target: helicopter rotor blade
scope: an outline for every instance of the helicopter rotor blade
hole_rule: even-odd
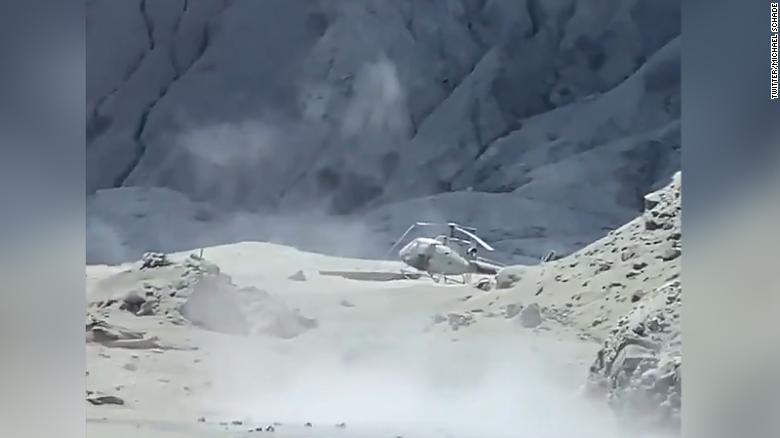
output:
[[[387,258],[392,252],[405,238],[411,231],[417,227],[434,226],[438,226],[443,224],[429,222],[416,222],[409,227],[393,244],[389,249],[385,255]]]
[[[454,222],[448,222],[450,223],[446,224],[448,226],[463,229],[461,230],[466,230],[471,232],[474,233],[478,230],[474,227],[465,226]]]
[[[388,250],[385,255],[385,257],[389,256],[392,252],[414,228],[418,226],[418,222],[410,226],[392,245]]]
[[[489,251],[494,251],[494,248],[488,244],[487,243],[472,232],[465,229],[459,226],[456,226],[456,229],[461,232],[468,236],[476,242],[485,249]]]

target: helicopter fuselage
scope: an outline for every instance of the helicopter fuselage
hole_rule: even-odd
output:
[[[440,240],[429,238],[421,237],[413,240],[406,245],[399,251],[399,255],[402,261],[408,265],[419,270],[435,274],[450,275],[457,275],[471,273],[476,271],[474,264],[469,260],[458,252]]]

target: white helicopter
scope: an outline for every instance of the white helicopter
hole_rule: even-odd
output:
[[[439,235],[435,238],[425,237],[419,237],[412,240],[401,248],[398,255],[405,264],[419,271],[425,272],[436,282],[442,280],[446,283],[449,276],[457,275],[461,276],[463,284],[467,283],[467,276],[474,274],[482,274],[495,275],[502,266],[500,263],[477,256],[479,247],[489,252],[495,249],[475,234],[476,228],[463,226],[453,222],[445,223],[417,222],[409,227],[406,231],[390,248],[388,255],[417,227],[448,227],[450,233]]]

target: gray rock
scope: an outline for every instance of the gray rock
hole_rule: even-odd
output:
[[[119,397],[110,395],[101,395],[97,396],[92,396],[87,398],[88,402],[93,405],[123,405],[125,404],[124,400]]]
[[[522,304],[518,303],[512,303],[508,305],[507,304],[505,314],[506,318],[510,319],[513,318],[519,314],[522,310],[524,306]]]
[[[452,330],[456,331],[463,327],[467,327],[473,323],[474,319],[472,315],[467,314],[449,313],[447,317],[449,325]]]
[[[675,247],[671,247],[666,249],[658,256],[658,257],[664,261],[669,261],[673,260],[677,258],[681,255],[681,251],[679,248]]]
[[[343,307],[351,308],[355,307],[355,304],[354,304],[349,301],[345,299],[343,299],[338,303]]]
[[[661,201],[660,193],[651,193],[644,196],[644,210],[647,211],[653,210]]]
[[[154,301],[145,301],[140,307],[136,314],[138,316],[150,316],[156,314],[159,308],[159,304]]]
[[[142,255],[141,262],[141,269],[149,269],[162,267],[171,265],[172,264],[164,253],[152,252],[147,252]]]
[[[306,281],[307,279],[303,271],[301,270],[300,270],[290,276],[287,278],[293,281]]]
[[[499,270],[495,277],[496,289],[505,289],[513,287],[518,282],[522,280],[526,268],[522,266],[507,266]]]
[[[650,216],[646,216],[644,224],[645,225],[645,229],[651,231],[656,230],[662,228],[663,224],[664,223],[660,223],[656,220],[657,219]]]
[[[516,319],[522,327],[527,328],[534,328],[540,325],[543,321],[540,308],[538,304],[532,303],[526,307],[521,310]]]
[[[142,305],[146,302],[146,298],[140,294],[136,291],[130,291],[122,298],[122,302],[120,306],[120,309],[128,311],[132,313],[137,313],[141,309]]]

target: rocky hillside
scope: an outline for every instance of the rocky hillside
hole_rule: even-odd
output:
[[[186,232],[163,243],[157,236],[175,235],[181,228],[212,224],[191,234],[212,236],[211,244],[266,235],[287,242],[295,239],[264,226],[238,227],[223,235],[236,214],[253,214],[250,224],[272,214],[286,218],[304,213],[361,224],[384,246],[415,220],[456,220],[477,226],[508,257],[527,262],[552,249],[568,254],[632,218],[641,208],[641,195],[659,187],[679,166],[679,2],[675,0],[459,0],[444,2],[395,1],[171,0],[90,0],[87,4],[88,75],[87,80],[87,168],[92,261],[138,258],[143,251],[185,249],[204,243]],[[219,213],[187,216],[180,211],[211,209]],[[171,196],[187,205],[165,212]]]
[[[476,294],[464,303],[459,311],[437,317],[437,321],[449,330],[501,324],[507,319],[517,323],[518,329],[553,333],[563,338],[571,337],[598,342],[600,346],[591,366],[582,365],[589,393],[608,402],[628,425],[639,430],[648,426],[679,427],[680,415],[681,356],[681,227],[681,174],[677,173],[667,186],[646,196],[643,214],[599,240],[566,257],[534,266],[505,267],[497,277],[496,288],[488,293]]]

